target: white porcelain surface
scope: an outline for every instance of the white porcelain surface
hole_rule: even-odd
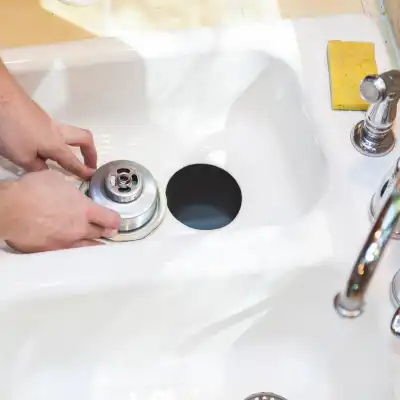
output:
[[[294,400],[394,399],[400,342],[390,335],[389,325],[392,309],[388,294],[389,281],[398,266],[399,244],[394,242],[372,286],[365,315],[354,321],[340,319],[332,308],[333,295],[341,289],[369,227],[368,206],[371,195],[398,152],[381,159],[365,158],[352,148],[348,134],[362,113],[331,112],[325,47],[329,39],[374,41],[381,71],[391,67],[377,28],[364,15],[317,19],[227,29],[126,36],[123,41],[98,39],[84,42],[6,51],[2,55],[27,91],[55,117],[93,130],[101,162],[124,158],[132,159],[148,167],[164,189],[173,173],[186,164],[208,162],[227,169],[238,181],[243,191],[243,208],[234,222],[220,231],[204,232],[188,229],[168,214],[160,229],[143,241],[35,255],[20,255],[0,251],[0,387],[1,399],[136,400],[243,399],[253,392],[272,391]],[[3,161],[2,177],[12,177],[17,170]]]

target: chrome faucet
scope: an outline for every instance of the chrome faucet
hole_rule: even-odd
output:
[[[351,135],[351,139],[354,146],[358,151],[365,155],[375,157],[383,156],[389,153],[393,148],[395,144],[395,138],[393,130],[393,125],[396,119],[397,105],[400,98],[400,71],[396,70],[391,70],[378,75],[368,75],[362,81],[360,87],[361,97],[370,105],[366,113],[365,119],[359,122],[354,128]]]
[[[385,249],[393,233],[400,218],[400,172],[397,172],[391,193],[383,205],[354,265],[353,269],[345,287],[344,291],[336,295],[334,299],[334,307],[341,316],[351,318],[357,317],[363,312],[365,295],[374,273],[379,264]],[[397,335],[400,335],[400,307],[394,315],[391,326],[392,332]]]

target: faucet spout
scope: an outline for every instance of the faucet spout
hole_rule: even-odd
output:
[[[336,295],[334,301],[335,308],[340,315],[344,317],[357,317],[363,312],[365,296],[369,285],[391,236],[395,229],[400,217],[400,173],[397,173],[396,180],[393,190],[381,210],[360,252],[346,285],[344,291]]]

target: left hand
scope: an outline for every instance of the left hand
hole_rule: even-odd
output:
[[[85,180],[93,175],[97,162],[97,155],[91,132],[87,130],[56,122],[18,86],[12,98],[2,103],[0,97],[0,154],[14,163],[22,167],[28,172],[44,170],[48,168],[45,162],[49,159],[58,163],[61,167]],[[84,160],[83,164],[72,151],[70,146],[80,147]]]
[[[2,231],[0,235],[13,249],[27,253],[63,249],[77,247],[98,245],[97,238],[115,236],[120,224],[120,216],[116,212],[98,205],[82,193],[72,184],[67,182],[63,174],[55,171],[43,171],[24,175],[20,180],[1,183],[3,188],[0,198],[0,227]]]

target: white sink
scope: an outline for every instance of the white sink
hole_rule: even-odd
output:
[[[245,197],[243,212],[247,216],[237,222],[248,225],[278,225],[292,222],[311,210],[325,190],[327,177],[326,163],[321,150],[316,141],[318,129],[303,107],[304,95],[296,72],[287,60],[258,49],[223,48],[161,55],[144,59],[136,52],[111,41],[100,41],[95,54],[105,52],[93,66],[93,49],[86,49],[91,53],[69,65],[64,61],[53,61],[37,72],[21,72],[18,79],[33,97],[57,118],[93,130],[101,163],[117,159],[133,159],[145,165],[163,183],[185,164],[196,162],[212,163],[229,171],[239,182]]]
[[[396,242],[371,287],[365,314],[357,320],[340,319],[333,308],[333,296],[342,288],[369,227],[367,210],[370,197],[397,154],[379,159],[364,158],[352,148],[349,137],[351,127],[363,114],[330,111],[328,77],[325,64],[326,42],[331,39],[374,41],[380,69],[391,68],[379,30],[363,15],[314,20],[289,21],[248,27],[128,36],[41,47],[9,50],[2,53],[23,87],[56,118],[93,130],[101,164],[116,159],[132,159],[149,168],[164,190],[170,177],[186,164],[211,163],[229,171],[239,183],[244,197],[241,212],[231,224],[218,231],[196,231],[184,226],[168,213],[161,227],[144,241],[34,255],[17,255],[5,250],[0,253],[0,391],[2,400],[190,400],[241,400],[255,392],[273,392],[292,400],[370,400],[395,398],[395,374],[399,365],[399,342],[390,335],[389,324],[392,311],[388,295],[388,284],[396,268]],[[19,172],[3,160],[0,177],[7,177]]]
[[[379,329],[373,310],[356,322],[340,321],[333,311],[331,293],[340,285],[333,270],[323,265],[295,273],[273,290],[267,277],[260,274],[188,280],[143,279],[118,287],[72,293],[30,297],[9,305],[1,314],[0,386],[5,399],[130,399],[242,399],[257,391],[273,391],[291,399],[319,399],[390,398],[390,380],[388,375],[385,330]]]

